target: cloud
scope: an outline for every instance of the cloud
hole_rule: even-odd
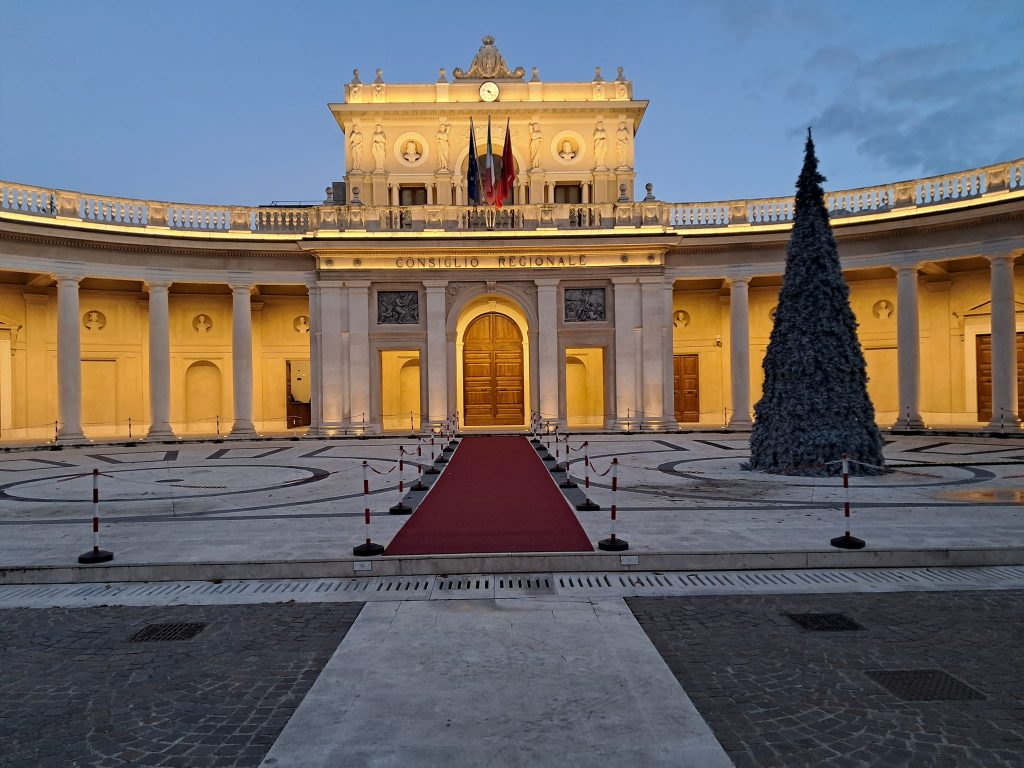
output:
[[[829,80],[828,97],[820,101],[811,123],[819,135],[850,142],[862,157],[883,163],[895,173],[906,175],[933,175],[1015,158],[1024,153],[1024,57],[1011,47],[1002,53],[942,43],[891,48],[866,57],[844,47],[822,47],[810,54],[803,69],[803,79]],[[1002,61],[992,59],[1002,54]]]

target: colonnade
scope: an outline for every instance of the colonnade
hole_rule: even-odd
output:
[[[613,345],[614,376],[604,377],[612,388],[613,429],[622,430],[642,422],[646,430],[674,425],[672,294],[672,275],[638,277],[618,276],[610,279],[615,326],[608,331]],[[370,280],[320,280],[309,287],[312,434],[331,434],[375,426],[371,406]],[[1013,253],[990,256],[992,365],[992,418],[986,428],[1001,432],[1018,430],[1016,315]],[[81,319],[78,276],[57,275],[58,442],[84,440],[81,415]],[[897,309],[898,428],[924,428],[920,407],[921,374],[918,281],[920,264],[896,264]],[[426,415],[430,425],[440,424],[453,409],[449,337],[451,329],[446,310],[447,279],[422,280],[425,301]],[[154,280],[146,282],[149,294],[149,370],[150,438],[174,438],[170,418],[169,282]],[[745,429],[751,427],[749,272],[726,274],[729,291],[730,428]],[[559,384],[560,361],[558,302],[559,277],[534,278],[536,295],[537,345],[537,410],[550,417],[564,413]],[[234,413],[231,436],[254,437],[251,283],[229,282],[232,294],[232,358]]]

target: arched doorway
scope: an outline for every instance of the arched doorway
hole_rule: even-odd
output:
[[[476,317],[466,329],[463,339],[463,365],[464,425],[471,426],[523,425],[524,421],[524,385],[523,340],[518,325],[508,316],[495,312],[489,312]]]
[[[222,386],[220,369],[213,363],[205,360],[192,363],[187,370],[185,378],[187,431],[192,432],[214,433],[218,427],[218,420],[221,415]]]

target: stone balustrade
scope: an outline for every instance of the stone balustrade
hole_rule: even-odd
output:
[[[50,224],[120,229],[156,234],[205,232],[252,239],[273,236],[304,236],[376,232],[429,232],[463,234],[491,231],[542,232],[546,230],[600,230],[649,227],[670,231],[768,227],[792,223],[795,199],[786,197],[711,202],[671,203],[652,200],[607,203],[514,205],[499,210],[487,207],[425,205],[380,207],[359,205],[267,206],[214,206],[101,196],[0,181],[0,219],[43,220]],[[837,225],[845,218],[867,219],[897,211],[904,215],[925,211],[936,206],[987,200],[1008,195],[1024,197],[1024,158],[949,174],[862,188],[827,192],[824,204]]]

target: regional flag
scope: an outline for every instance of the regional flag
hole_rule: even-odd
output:
[[[487,204],[493,205],[495,201],[495,174],[491,130],[491,119],[488,115],[487,142],[486,147],[485,166],[483,172],[483,182],[484,196]]]
[[[468,203],[471,205],[477,205],[481,203],[480,175],[476,152],[476,144],[474,126],[472,118],[470,118],[469,151],[469,155],[467,177],[467,187]]]
[[[502,153],[502,162],[501,177],[498,183],[498,189],[496,195],[496,204],[498,208],[502,207],[503,202],[513,189],[514,182],[516,177],[511,144],[510,121],[507,118],[506,131]]]

